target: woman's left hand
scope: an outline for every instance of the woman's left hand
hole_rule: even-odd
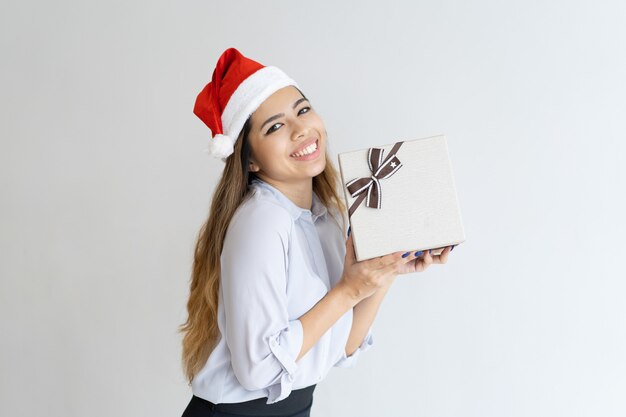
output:
[[[397,270],[397,274],[405,274],[418,272],[422,272],[432,264],[444,264],[447,262],[449,254],[452,249],[452,246],[448,246],[442,251],[440,255],[433,255],[427,250],[421,255],[408,262],[401,265]],[[409,256],[414,256],[414,251]]]

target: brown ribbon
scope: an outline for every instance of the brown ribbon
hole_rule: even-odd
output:
[[[354,202],[349,209],[349,218],[365,198],[367,207],[380,209],[382,200],[382,191],[379,180],[390,178],[402,165],[400,161],[395,155],[403,142],[401,141],[395,143],[385,160],[383,160],[384,149],[374,148],[370,148],[368,152],[368,163],[372,176],[354,179],[347,183],[346,186],[352,197],[359,196]]]

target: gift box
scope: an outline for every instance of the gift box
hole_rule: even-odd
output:
[[[439,254],[445,246],[457,245],[465,241],[465,237],[455,184],[445,136],[439,135],[415,140],[400,141],[382,146],[341,153],[338,156],[341,178],[346,202],[356,258],[359,261],[389,254],[398,251],[421,250],[432,250],[432,254]]]

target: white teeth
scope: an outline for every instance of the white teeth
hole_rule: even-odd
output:
[[[290,155],[292,156],[298,157],[302,156],[307,155],[317,150],[317,143],[314,143],[310,145],[303,150],[295,154]]]

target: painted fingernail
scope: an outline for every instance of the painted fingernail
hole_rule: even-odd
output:
[[[432,253],[432,249],[429,249],[429,253]]]
[[[351,227],[349,226],[347,233],[347,236],[350,236],[351,231]]]
[[[403,254],[402,257],[402,258],[406,258],[410,253],[411,252],[407,252]]]
[[[452,251],[456,246],[457,245],[453,245],[450,251]]]
[[[423,251],[418,251],[416,252],[415,252],[414,256],[417,257],[418,257],[423,254]]]

